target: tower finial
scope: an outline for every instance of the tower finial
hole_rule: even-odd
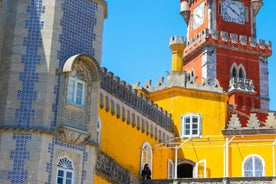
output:
[[[180,10],[180,14],[183,18],[186,23],[187,24],[188,24],[190,16],[190,11],[191,13],[190,9],[189,0],[180,0],[180,7],[181,5]]]
[[[184,37],[183,37],[174,36],[170,38],[170,43],[169,45],[172,52],[172,71],[183,71],[183,52],[185,48],[185,41]]]

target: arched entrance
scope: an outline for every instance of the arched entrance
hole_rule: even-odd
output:
[[[193,178],[193,170],[195,163],[192,161],[188,160],[184,160],[180,162],[177,167],[177,178]]]

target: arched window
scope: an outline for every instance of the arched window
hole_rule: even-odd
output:
[[[193,113],[189,113],[191,114],[186,114],[182,116],[181,117],[181,137],[199,137],[202,133],[202,120],[201,115]]]
[[[243,176],[246,177],[260,177],[265,176],[265,172],[264,161],[260,156],[253,154],[255,155],[250,155],[244,159],[242,168],[243,170]]]
[[[83,106],[85,102],[85,96],[86,82],[85,82],[83,77],[80,73],[80,72],[73,71],[71,74],[70,72],[68,84],[67,99],[68,103],[74,104],[79,106]]]
[[[61,158],[60,158],[57,164],[57,172],[56,183],[59,184],[73,184],[73,180],[74,168],[73,163],[69,158],[65,157]]]
[[[116,117],[119,119],[121,115],[120,106],[119,104],[116,104]]]
[[[239,78],[241,78],[245,79],[246,78],[246,74],[244,66],[241,64],[239,66]]]
[[[152,149],[149,143],[147,142],[146,142],[142,145],[141,152],[141,156],[140,171],[142,171],[144,167],[145,164],[148,164],[149,167],[152,172]]]
[[[238,68],[236,64],[237,63],[234,63],[231,68],[230,71],[230,76],[231,78],[235,78],[238,77]]]

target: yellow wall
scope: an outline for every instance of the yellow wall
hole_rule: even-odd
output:
[[[227,98],[226,94],[213,93],[209,92],[179,88],[173,88],[154,93],[147,95],[152,100],[157,104],[172,114],[172,118],[174,122],[176,134],[179,136],[180,129],[180,119],[181,115],[188,113],[198,113],[202,115],[203,125],[202,127],[203,131],[203,136],[208,135],[208,136],[213,135],[222,135],[221,130],[225,128],[226,118]]]
[[[174,129],[178,137],[180,134],[180,116],[189,113],[197,113],[202,115],[202,138],[193,138],[192,141],[188,141],[178,152],[178,160],[188,159],[196,163],[201,160],[206,159],[207,163],[207,177],[219,177],[223,176],[224,158],[224,151],[223,146],[225,143],[225,141],[221,131],[225,128],[226,119],[227,97],[225,94],[214,93],[202,91],[186,89],[182,88],[173,88],[154,93],[147,95],[152,100],[157,104],[172,114],[172,118],[174,122]],[[184,142],[188,139],[184,139],[182,141]]]
[[[229,158],[230,156],[229,165],[230,169],[229,174],[234,177],[242,176],[242,164],[245,158],[249,156],[250,155],[255,154],[262,158],[264,160],[265,164],[265,176],[272,176],[273,174],[273,156],[272,145],[274,141],[275,137],[276,136],[262,135],[257,135],[253,136],[247,135],[249,136],[243,136],[234,138],[230,145],[229,152]]]
[[[140,169],[141,149],[142,145],[147,142],[152,146],[153,150],[153,159],[152,178],[158,179],[162,179],[167,178],[167,164],[168,158],[172,157],[173,154],[171,150],[166,148],[164,149],[155,149],[154,146],[160,142],[144,132],[142,132],[141,127],[138,131],[137,127],[133,127],[131,122],[128,124],[126,120],[122,122],[122,118],[117,118],[115,113],[113,116],[110,111],[110,109],[107,113],[105,108],[99,108],[99,114],[102,127],[101,134],[101,140],[100,149],[106,154],[111,157],[124,168],[128,170],[132,174],[137,177],[140,177]]]
[[[109,184],[109,182],[96,174],[94,176],[94,184]]]

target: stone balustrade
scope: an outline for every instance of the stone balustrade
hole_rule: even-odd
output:
[[[249,79],[233,77],[229,81],[229,87],[228,92],[230,92],[236,90],[240,91],[247,92],[255,93],[254,86],[254,81]]]

